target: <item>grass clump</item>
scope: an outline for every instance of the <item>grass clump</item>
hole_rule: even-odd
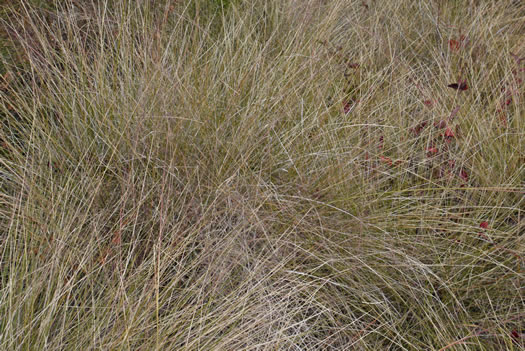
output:
[[[372,1],[232,1],[144,2],[103,0],[95,2],[60,2],[43,9],[25,1],[8,9],[3,24],[15,62],[5,59],[1,96],[0,313],[0,348],[8,350],[120,349],[127,350],[354,350],[521,350],[524,346],[523,246],[525,169],[523,88],[525,53],[522,43],[524,6],[517,2],[393,1],[380,4]]]

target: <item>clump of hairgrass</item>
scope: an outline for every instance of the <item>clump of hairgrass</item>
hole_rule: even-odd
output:
[[[3,82],[1,97],[1,201],[0,344],[2,349],[73,349],[246,350],[250,349],[463,350],[517,350],[523,347],[523,188],[523,48],[518,40],[524,29],[517,20],[523,8],[511,1],[494,4],[443,2],[438,3],[345,1],[159,2],[145,4],[105,1],[90,4],[58,3],[46,12],[24,1],[3,24],[24,55],[20,66],[4,61],[14,79]]]

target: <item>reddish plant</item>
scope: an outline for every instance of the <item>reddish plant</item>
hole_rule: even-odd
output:
[[[448,42],[449,47],[451,51],[457,51],[459,50],[461,45],[460,42],[454,39],[450,39]]]
[[[387,157],[383,156],[380,156],[381,163],[382,162],[387,164],[391,166],[392,166],[393,163],[391,159]]]
[[[459,35],[461,36],[457,39],[459,40],[454,39],[450,39],[448,42],[449,48],[451,51],[458,51],[467,44],[465,39],[466,39],[465,35]]]
[[[435,147],[430,147],[426,149],[427,155],[427,157],[430,157],[438,153],[438,149]]]
[[[414,135],[418,136],[426,126],[428,123],[428,121],[424,121],[420,123],[413,128],[410,129],[410,130]]]
[[[465,171],[467,170],[461,169],[460,174],[459,174],[462,179],[466,182],[469,180],[469,176],[467,172]]]
[[[468,85],[467,85],[466,81],[461,81],[458,83],[453,83],[448,85],[448,87],[453,88],[453,89],[463,91],[468,89]]]
[[[454,138],[455,136],[455,135],[451,128],[449,127],[447,127],[445,131],[444,136],[447,138]]]
[[[520,343],[522,338],[523,338],[523,334],[520,334],[517,329],[513,329],[510,334],[513,341],[519,344]]]
[[[343,102],[344,106],[344,108],[343,109],[345,114],[348,114],[350,112],[352,105],[352,103],[350,102]]]

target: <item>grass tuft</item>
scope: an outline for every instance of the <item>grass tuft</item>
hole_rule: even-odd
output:
[[[43,4],[23,0],[2,10],[2,78],[0,82],[0,349],[11,350],[293,350],[519,350],[525,348],[523,276],[525,185],[524,6],[518,1],[277,1],[72,1]]]

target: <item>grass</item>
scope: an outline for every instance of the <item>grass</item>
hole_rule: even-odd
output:
[[[521,350],[525,348],[523,251],[525,202],[524,5],[515,1],[249,1],[130,1],[58,2],[45,7],[25,0],[2,10],[7,52],[2,61],[0,183],[0,350]]]

